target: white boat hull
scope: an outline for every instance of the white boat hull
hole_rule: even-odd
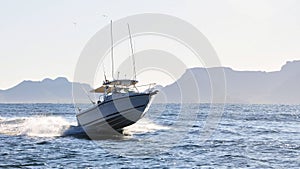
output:
[[[105,101],[85,111],[81,112],[77,115],[77,119],[79,123],[83,128],[88,135],[95,135],[108,132],[120,131],[125,127],[133,124],[143,117],[146,109],[149,104],[152,94],[150,93],[137,93],[128,95],[119,95],[108,101]]]

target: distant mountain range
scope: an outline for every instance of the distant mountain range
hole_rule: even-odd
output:
[[[41,81],[30,81],[26,80],[15,86],[9,89],[0,91],[0,102],[3,103],[73,103],[72,94],[72,87],[79,88],[83,88],[87,91],[91,90],[90,86],[86,84],[75,83],[69,82],[66,78],[60,77],[53,80],[47,78]],[[84,90],[80,90],[76,95],[84,102],[88,102],[88,98],[86,95]]]
[[[218,90],[212,91],[210,83],[210,78],[208,72],[213,71],[224,71],[226,80],[226,103],[275,104],[300,104],[300,61],[294,61],[292,62],[288,62],[282,67],[280,71],[269,72],[255,71],[236,71],[230,68],[223,67],[211,68],[193,68],[189,69],[175,82],[167,86],[160,88],[161,92],[155,97],[155,102],[170,102],[175,103],[182,102],[191,103],[198,102],[209,103],[212,97],[212,93]],[[83,88],[87,91],[93,89],[88,85],[75,82],[70,82],[65,78],[60,77],[53,80],[49,79],[45,79],[42,81],[24,81],[16,86],[6,90],[0,90],[0,102],[3,103],[72,103],[72,85],[76,88]],[[82,100],[82,102],[89,102],[88,98],[83,90],[76,94],[77,100]],[[195,80],[196,85],[191,85],[190,80]],[[182,95],[185,95],[184,99],[182,101]]]
[[[206,68],[194,68],[186,70],[186,71],[177,82],[163,88],[161,93],[163,93],[156,98],[158,102],[163,102],[165,99],[168,102],[199,102],[198,95],[200,98],[200,102],[209,103],[212,98],[212,91],[210,83],[210,78],[208,72],[220,71],[224,71],[226,83],[226,102],[229,103],[263,104],[300,104],[300,61],[294,61],[292,62],[288,62],[282,67],[280,71],[269,72],[257,71],[236,71],[229,68],[223,67],[204,69]],[[196,85],[190,85],[190,83],[194,78],[196,81]],[[181,100],[183,94],[187,97]]]

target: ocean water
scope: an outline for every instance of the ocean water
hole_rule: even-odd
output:
[[[224,110],[222,116],[214,114],[214,108],[207,104],[152,104],[144,119],[124,130],[125,136],[114,137],[98,140],[92,140],[63,135],[65,131],[72,125],[76,125],[75,110],[73,104],[0,104],[0,143],[1,147],[0,156],[0,168],[300,168],[300,106],[278,105],[247,105],[229,104],[222,107]],[[84,108],[89,105],[80,105]]]

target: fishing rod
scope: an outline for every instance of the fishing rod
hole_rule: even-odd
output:
[[[110,26],[111,40],[111,55],[112,69],[112,75],[113,81],[115,79],[114,76],[114,64],[113,49],[113,44],[114,46],[113,42],[114,44],[113,39],[113,23],[111,19]]]
[[[87,96],[92,104],[96,104],[95,103],[90,97],[87,91],[83,88],[81,84],[80,85],[80,86],[84,91]]]

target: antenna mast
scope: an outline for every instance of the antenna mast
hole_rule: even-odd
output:
[[[113,51],[113,26],[112,28],[113,24],[111,19],[110,29],[111,27],[111,54],[112,68],[112,77],[114,81],[114,66]]]
[[[130,28],[129,24],[127,23],[129,35],[130,41],[131,50],[132,56],[133,66],[134,80],[136,80],[136,75],[135,62],[134,53],[132,39],[131,35]]]

